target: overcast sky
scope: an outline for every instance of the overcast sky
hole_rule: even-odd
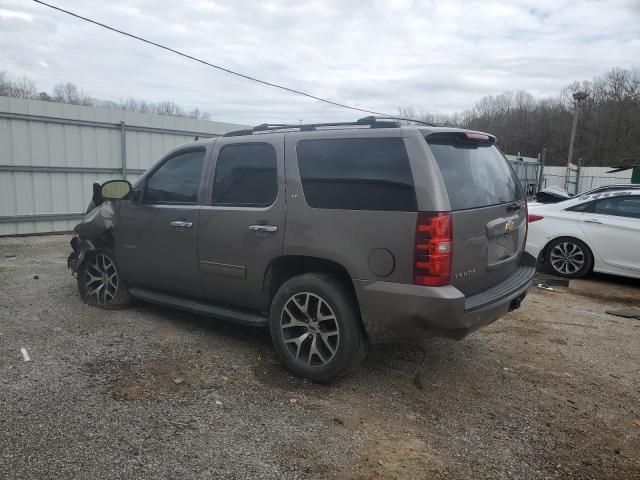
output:
[[[321,1],[99,0],[49,0],[53,4],[245,74],[355,106],[395,114],[401,105],[433,113],[450,113],[470,108],[481,96],[524,88],[537,97],[554,94],[573,80],[589,79],[612,67],[640,66],[640,0],[600,1],[537,0],[497,1],[405,1],[327,0]],[[130,96],[153,101],[172,100],[188,108],[198,107],[211,113],[212,119],[239,123],[286,122],[353,119],[361,115],[249,82],[111,32],[26,0],[0,0],[0,71],[32,77],[41,90],[50,91],[53,84],[70,80],[95,97],[116,100]]]

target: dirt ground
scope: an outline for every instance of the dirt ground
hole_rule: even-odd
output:
[[[305,478],[352,479],[640,479],[640,321],[607,315],[604,309],[640,304],[640,282],[598,275],[552,292],[533,288],[521,309],[461,341],[429,339],[418,345],[373,346],[359,372],[330,386],[315,385],[290,376],[277,361],[267,331],[254,330],[143,303],[125,311],[101,311],[82,304],[66,264],[68,236],[0,239],[0,479],[43,479]],[[20,347],[25,347],[32,361],[24,362]]]

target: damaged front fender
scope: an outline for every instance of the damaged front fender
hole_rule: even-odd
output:
[[[115,226],[115,215],[113,202],[106,201],[88,212],[87,212],[79,224],[74,229],[81,238],[91,240],[95,240],[100,237],[106,232]]]
[[[96,242],[115,226],[115,215],[113,203],[109,201],[105,202],[87,212],[79,224],[73,230],[78,234],[71,241],[72,252],[67,259],[67,265],[75,274],[84,260],[88,252],[96,250]]]
[[[68,268],[74,273],[77,273],[81,264],[82,264],[85,258],[87,253],[96,249],[94,244],[89,240],[82,239],[77,236],[72,239],[70,243],[73,249],[72,253],[68,256],[67,263]]]

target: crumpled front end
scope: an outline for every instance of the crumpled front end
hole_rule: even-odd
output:
[[[66,261],[68,266],[75,274],[84,260],[87,253],[96,249],[96,243],[108,232],[115,226],[115,214],[112,202],[106,201],[88,211],[79,224],[74,227],[75,234],[70,243],[73,250]]]
[[[70,242],[72,249],[72,253],[68,256],[67,261],[67,266],[73,273],[77,273],[80,266],[84,260],[87,252],[95,250],[95,246],[90,240],[86,240],[82,239],[78,236],[74,236]]]
[[[105,201],[96,207],[87,212],[79,224],[73,229],[81,238],[85,239],[94,240],[100,237],[106,232],[115,226],[115,215],[113,203],[109,201]]]

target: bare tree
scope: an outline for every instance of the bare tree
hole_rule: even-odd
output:
[[[8,79],[5,72],[0,72],[0,96],[5,96],[19,98],[31,99],[37,97],[37,90],[35,82],[34,82],[26,77],[22,77],[14,81]]]
[[[598,165],[640,164],[640,68],[629,69],[613,69],[589,81],[572,82],[560,91],[557,96],[535,100],[530,93],[522,91],[509,91],[480,98],[471,111],[447,116],[443,119],[424,113],[417,113],[414,107],[399,109],[410,117],[422,119],[431,118],[444,125],[456,125],[489,132],[496,135],[499,146],[507,153],[520,153],[526,156],[535,156],[542,151],[543,146],[547,147],[547,165],[566,165],[572,119],[575,106],[572,94],[578,91],[586,91],[590,95],[583,103],[576,136],[574,159],[581,158],[583,165]]]
[[[73,84],[69,82],[65,83],[60,83],[55,85],[52,92],[52,97],[55,102],[61,103],[74,104],[78,104],[79,96],[78,88]]]
[[[50,94],[42,91],[38,92],[35,82],[28,78],[24,77],[14,80],[9,79],[6,72],[0,72],[0,96],[4,96],[17,98],[34,99],[68,104],[109,108],[127,111],[184,117],[206,120],[210,120],[210,114],[198,108],[187,110],[172,101],[164,101],[155,103],[133,98],[123,99],[118,102],[98,99],[81,90],[74,84],[70,82],[56,84]]]

